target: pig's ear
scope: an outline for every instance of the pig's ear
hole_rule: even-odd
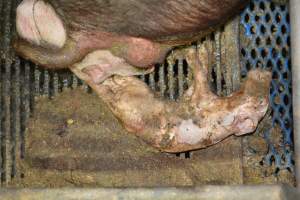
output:
[[[114,75],[126,76],[143,75],[150,73],[154,70],[154,67],[152,66],[148,68],[141,68],[135,67],[127,63],[125,60],[114,55],[108,50],[98,50],[89,54],[80,62],[73,66],[80,70],[80,74],[81,72],[85,79],[91,80],[95,84],[101,83],[108,78]]]
[[[24,0],[17,8],[16,24],[18,33],[20,37],[28,41],[29,42],[39,46],[61,48],[63,47],[66,41],[67,37],[66,31],[62,21],[55,11],[53,7],[49,4],[41,0]]]

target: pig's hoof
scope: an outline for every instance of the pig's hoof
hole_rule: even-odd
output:
[[[97,84],[101,83],[109,77],[114,75],[127,76],[142,75],[150,73],[154,70],[154,67],[146,68],[147,69],[135,67],[128,64],[125,60],[114,55],[108,50],[97,50],[87,55],[80,63],[76,63],[74,66],[82,71],[86,77],[94,83]]]
[[[67,37],[65,29],[62,21],[55,11],[53,7],[49,4],[41,0],[23,0],[21,4],[17,7],[16,21],[17,31],[20,37],[36,45],[40,45],[48,47],[51,46],[51,47],[62,48],[66,41]]]

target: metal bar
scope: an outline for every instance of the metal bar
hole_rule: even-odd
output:
[[[1,189],[2,181],[2,177],[4,169],[3,168],[3,154],[2,147],[3,139],[2,120],[4,118],[3,113],[3,105],[2,101],[3,93],[3,88],[2,90],[3,82],[2,65],[4,60],[3,57],[3,55],[0,55],[0,187]],[[3,38],[2,29],[3,19],[4,18],[0,17],[0,53],[2,53],[3,49]],[[3,8],[4,0],[0,0],[0,16],[3,16]]]
[[[78,87],[79,83],[78,79],[76,75],[72,74],[72,84],[71,88],[74,89],[76,89]]]
[[[67,88],[69,91],[72,87],[73,81],[72,73],[70,71],[67,75],[67,79],[66,77],[67,83]]]
[[[0,0],[0,17],[1,15],[0,20],[0,51],[1,53],[0,58],[3,59],[5,58],[3,54],[2,54],[4,47],[4,32],[3,34],[4,29],[3,24],[4,26],[4,16],[3,18],[4,12],[3,10],[4,6],[4,0]]]
[[[300,55],[300,11],[299,13],[300,7],[300,0],[290,0],[290,11],[291,33],[291,39],[292,59],[293,93],[293,109],[294,131],[294,137],[295,159],[295,170],[297,185],[298,188],[300,188]]]
[[[231,25],[233,34],[235,35],[232,41],[233,41],[235,48],[231,51],[233,51],[232,53],[234,57],[235,62],[232,62],[232,90],[231,92],[238,90],[240,88],[241,80],[241,66],[240,47],[240,16],[238,16],[232,23]],[[227,60],[231,60],[229,57]]]
[[[32,114],[35,108],[35,96],[36,98],[35,89],[35,82],[34,77],[35,79],[34,72],[35,70],[33,65],[31,65],[30,70],[30,78],[29,76],[30,80],[30,110],[31,114]]]
[[[2,13],[3,9],[3,5],[5,0],[0,0],[0,16],[2,16],[3,16],[3,11]],[[2,37],[2,33],[1,32],[3,30],[0,29],[0,41],[1,46],[0,47],[0,52],[2,49],[2,45],[1,41]],[[2,17],[0,19],[0,27],[1,27],[2,22],[3,24]]]
[[[175,95],[174,82],[175,82],[174,79],[174,65],[173,61],[169,61],[167,62],[168,64],[168,89],[169,97],[172,101],[173,100],[175,99]]]
[[[4,96],[4,100],[3,104],[4,110],[4,125],[3,130],[4,138],[4,159],[3,163],[4,167],[4,180],[6,185],[10,184],[11,178],[12,164],[11,151],[12,151],[10,134],[11,124],[11,110],[10,112],[11,96],[10,90],[11,88],[11,62],[12,64],[10,57],[10,46],[11,32],[12,34],[11,27],[11,12],[12,2],[10,1],[6,1],[6,3],[4,7],[4,18],[3,16],[4,21],[4,25],[3,44],[2,43],[3,48],[3,52],[5,60],[5,75],[3,84],[4,84],[3,90]]]
[[[234,70],[232,69],[235,64],[236,64],[235,59],[236,61],[235,57],[233,57],[234,52],[233,51],[237,48],[234,45],[235,42],[232,42],[238,37],[235,35],[231,35],[233,34],[233,30],[232,23],[229,23],[225,28],[223,36],[225,47],[226,47],[225,54],[225,77],[226,91],[226,95],[230,95],[228,94],[232,93],[233,87],[233,80],[232,73]]]
[[[145,82],[146,80],[146,76],[144,75],[142,75],[140,76],[141,80]]]
[[[10,81],[11,73],[11,62],[8,61],[10,60],[6,60],[5,63],[5,74],[3,91],[4,95],[4,100],[3,104],[4,110],[4,125],[3,130],[4,138],[4,163],[3,161],[4,167],[4,180],[6,185],[10,184],[11,178],[12,161],[11,154],[11,150],[12,150],[10,133],[11,125],[11,109],[10,111],[11,103],[11,79]]]
[[[236,18],[226,25],[224,31],[224,39],[223,43],[226,48],[225,51],[225,58],[223,62],[225,65],[225,75],[224,73],[226,88],[225,86],[226,91],[225,95],[230,95],[230,94],[238,89],[239,89],[241,78],[241,73],[240,75],[241,70],[240,57],[240,17],[236,17]],[[239,164],[241,175],[240,184],[243,184],[244,178],[244,172],[243,165],[244,167],[243,154],[244,150],[237,155],[239,158],[240,164]],[[239,144],[241,149],[243,149],[244,139],[245,141],[246,137],[241,137],[239,138],[240,142]]]
[[[25,138],[26,124],[28,119],[30,115],[30,67],[29,63],[26,62],[24,68],[24,73],[22,77],[21,97],[21,132],[20,137],[21,139],[20,143],[21,147],[21,158],[24,158],[25,152]]]
[[[4,94],[3,93],[3,88],[2,90],[3,85],[3,81],[2,68],[2,59],[0,59],[0,188],[2,184],[3,162],[2,149],[3,136],[2,123],[2,121],[3,117],[4,119],[3,112],[3,107],[2,98]]]
[[[187,66],[188,74],[187,80],[188,86],[188,87],[192,86],[193,82],[193,70],[191,66]]]
[[[12,176],[15,180],[19,180],[20,176],[20,172],[17,170],[20,170],[20,167],[18,166],[19,162],[18,161],[21,157],[21,82],[20,84],[21,78],[21,62],[20,58],[15,55],[14,54],[14,58],[15,62],[13,68],[14,66],[14,75],[12,79],[11,78],[13,92],[12,90],[12,116],[13,114],[12,121],[11,136],[13,145],[12,154],[12,162],[13,160],[12,167]],[[13,19],[12,29],[10,37],[14,36],[16,33],[16,25],[15,21],[16,15],[16,9],[17,5],[22,1],[20,0],[13,0],[12,3],[12,21]]]
[[[12,26],[11,21],[11,10],[12,2],[10,1],[6,1],[6,4],[4,4],[5,6],[3,7],[4,11],[1,17],[4,19],[4,25],[3,44],[2,43],[3,48],[4,58],[9,58],[10,47],[11,35],[12,32],[11,27]]]
[[[184,75],[183,64],[183,60],[184,59],[180,58],[178,60],[178,86],[179,98],[181,98],[183,96],[184,92]]]
[[[155,71],[151,73],[149,77],[150,88],[153,90],[157,89],[156,88],[155,79],[155,77],[154,77],[156,72]]]
[[[221,60],[221,32],[219,31],[217,31],[215,35],[215,47],[216,45],[215,52],[215,56],[216,66],[215,70],[216,74],[217,94],[220,95],[222,94],[222,77]]]
[[[178,200],[198,199],[207,200],[217,200],[221,199],[226,200],[235,200],[239,199],[248,200],[252,200],[254,195],[256,200],[263,200],[267,199],[278,200],[294,200],[300,198],[299,193],[296,189],[287,186],[271,185],[262,185],[258,186],[205,186],[193,188],[129,188],[125,189],[93,188],[88,188],[84,189],[78,188],[48,189],[12,189],[0,190],[0,195],[5,199],[17,200],[18,199],[27,199],[36,200],[45,199],[54,200],[97,199],[125,199],[123,200],[132,199],[141,199],[146,200],[150,199],[165,200],[171,199]]]
[[[60,81],[61,89],[62,93],[64,90],[65,92],[68,87],[68,79],[66,77],[65,73],[62,73],[60,76]],[[88,91],[89,90],[88,87],[88,85],[86,89]]]
[[[12,177],[16,179],[20,178],[19,177],[19,173],[17,170],[19,169],[17,160],[18,161],[20,158],[20,136],[21,132],[20,117],[20,109],[21,101],[20,96],[21,98],[20,91],[20,62],[19,58],[16,58],[13,66],[14,70],[12,85],[12,114],[12,126],[11,130],[12,146],[12,162],[13,160],[12,167]]]
[[[58,73],[57,72],[53,72],[53,78],[52,82],[53,86],[53,91],[52,95],[54,96],[58,94],[59,90],[59,80]]]
[[[165,96],[166,87],[165,80],[165,66],[162,64],[159,68],[159,82],[160,92],[160,96],[163,97]]]
[[[26,116],[26,122],[28,118],[29,118],[30,114],[30,79],[31,73],[30,75],[31,69],[31,67],[29,63],[27,63],[25,64],[24,77],[24,86],[23,84],[24,90],[24,109]]]
[[[44,96],[48,96],[49,98],[49,88],[50,84],[49,86],[50,82],[49,71],[47,70],[43,70],[43,75],[44,73],[43,80],[43,94]]]
[[[40,81],[41,73],[38,67],[39,66],[35,66],[34,71],[34,75],[35,89],[35,93],[38,97],[40,94],[40,90],[41,92],[40,85]]]

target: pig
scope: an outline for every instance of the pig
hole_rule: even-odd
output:
[[[202,37],[212,31],[216,27],[223,24],[243,9],[249,1],[245,0],[83,0],[23,0],[17,8],[16,19],[16,24],[18,36],[15,40],[13,46],[18,54],[42,66],[52,69],[70,68],[75,65],[79,66],[82,70],[94,82],[98,84],[114,74],[130,76],[144,74],[151,72],[155,64],[163,62],[168,52],[175,46],[188,44]]]

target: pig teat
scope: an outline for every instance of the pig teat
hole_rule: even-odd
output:
[[[74,66],[82,71],[86,77],[88,75],[88,79],[92,80],[94,83],[99,84],[111,76],[116,75],[125,76],[144,75],[150,73],[154,70],[154,66],[147,68],[141,68],[135,67],[129,64],[123,59],[119,57],[113,55],[110,51],[106,50],[98,50],[89,54],[80,62],[75,64]]]
[[[16,20],[16,25],[19,36],[24,39],[36,45],[46,45],[47,47],[51,46],[57,48],[62,48],[66,42],[67,36],[64,26],[62,21],[52,6],[42,0],[23,0],[17,9]]]

